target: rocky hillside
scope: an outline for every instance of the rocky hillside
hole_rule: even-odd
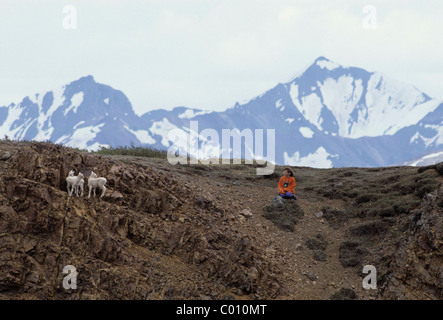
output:
[[[441,165],[421,168],[399,167],[369,169],[351,168],[321,170],[303,167],[295,167],[298,201],[273,199],[276,194],[276,183],[281,174],[280,166],[272,176],[256,176],[255,165],[171,165],[164,159],[123,156],[100,156],[49,143],[0,141],[0,299],[351,299],[443,299],[442,218],[443,196]],[[87,188],[84,197],[67,197],[65,177],[72,168],[88,177],[91,170],[108,179],[106,196],[87,199]],[[377,267],[377,290],[362,289],[362,267],[368,263]],[[62,287],[65,265],[74,265],[78,271],[77,289],[67,290]]]

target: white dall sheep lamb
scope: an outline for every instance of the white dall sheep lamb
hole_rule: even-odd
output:
[[[96,192],[95,190],[96,188],[100,188],[102,191],[101,197],[103,197],[105,195],[106,189],[105,184],[107,183],[107,179],[103,177],[97,177],[97,175],[92,171],[90,176],[88,179],[88,184],[89,194],[88,198],[90,198],[92,189],[93,191],[94,197],[96,196]]]
[[[82,181],[82,179],[84,184],[84,180],[83,181],[84,176],[82,173],[79,173],[78,176],[71,175],[72,170],[66,179],[67,185],[68,196],[72,196],[74,190],[76,190],[77,197],[78,195],[78,188],[80,184],[81,184],[81,189],[83,186],[81,183],[81,181]]]
[[[74,190],[75,192],[77,197],[79,196],[78,192],[80,188],[81,192],[80,197],[82,197],[84,192],[84,179],[81,179],[78,183],[78,184],[74,186]],[[75,172],[74,170],[71,170],[68,175],[69,176],[74,176]]]
[[[80,192],[80,197],[82,197],[84,192],[84,179],[80,179],[80,181],[78,183],[75,187],[76,196],[78,197],[79,196],[78,192],[80,188],[81,194]]]

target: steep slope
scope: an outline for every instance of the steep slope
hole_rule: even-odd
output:
[[[388,298],[407,299],[443,299],[443,248],[442,244],[443,236],[443,189],[441,188],[431,193],[426,195],[421,206],[411,214],[409,221],[407,232],[408,236],[402,239],[399,244],[399,247],[393,258],[391,272],[386,275],[382,290],[384,297]]]
[[[161,170],[151,165],[137,165],[91,155],[48,143],[23,143],[1,142],[1,150],[8,150],[10,157],[0,162],[0,267],[0,298],[5,299],[165,299],[174,298],[200,299],[242,295],[248,298],[273,298],[282,293],[275,275],[276,265],[260,253],[264,250],[246,234],[236,229],[238,213],[231,208],[223,208],[205,192],[198,192],[193,185],[175,178],[174,172]],[[72,168],[84,173],[87,178],[92,170],[108,178],[108,189],[105,198],[67,197],[65,178]],[[62,288],[63,268],[67,265],[76,266],[78,274],[78,289],[71,291]]]

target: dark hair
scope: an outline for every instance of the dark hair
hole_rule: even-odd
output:
[[[293,172],[289,167],[285,167],[284,171],[288,171],[289,172],[291,177],[295,176],[294,175]]]

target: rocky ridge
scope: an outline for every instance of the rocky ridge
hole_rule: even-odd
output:
[[[0,295],[0,299],[442,299],[443,186],[443,164],[417,168],[410,167],[317,169],[302,167],[295,168],[297,200],[276,198],[276,184],[283,168],[277,166],[275,174],[264,177],[255,175],[255,165],[171,165],[163,159],[125,156],[100,156],[48,143],[0,141]],[[87,179],[92,170],[108,179],[107,191],[104,198],[85,197],[67,197],[65,178],[71,169],[84,174]],[[377,267],[377,290],[362,289],[362,268],[365,264]],[[65,265],[74,265],[78,273],[77,290],[67,290],[62,287]]]
[[[31,143],[21,147],[5,161],[1,162],[0,189],[0,298],[77,299],[146,299],[185,298],[189,299],[222,298],[227,295],[238,295],[254,298],[275,298],[279,293],[279,286],[273,274],[275,267],[259,254],[260,249],[251,242],[248,235],[237,232],[233,226],[233,210],[221,207],[208,195],[200,194],[186,183],[176,180],[170,173],[150,167],[142,167],[87,154],[57,145],[42,143]],[[88,176],[91,170],[108,178],[108,189],[104,198],[67,197],[65,178],[72,167]],[[76,266],[78,274],[78,289],[71,293],[62,288],[63,268],[66,264]]]

